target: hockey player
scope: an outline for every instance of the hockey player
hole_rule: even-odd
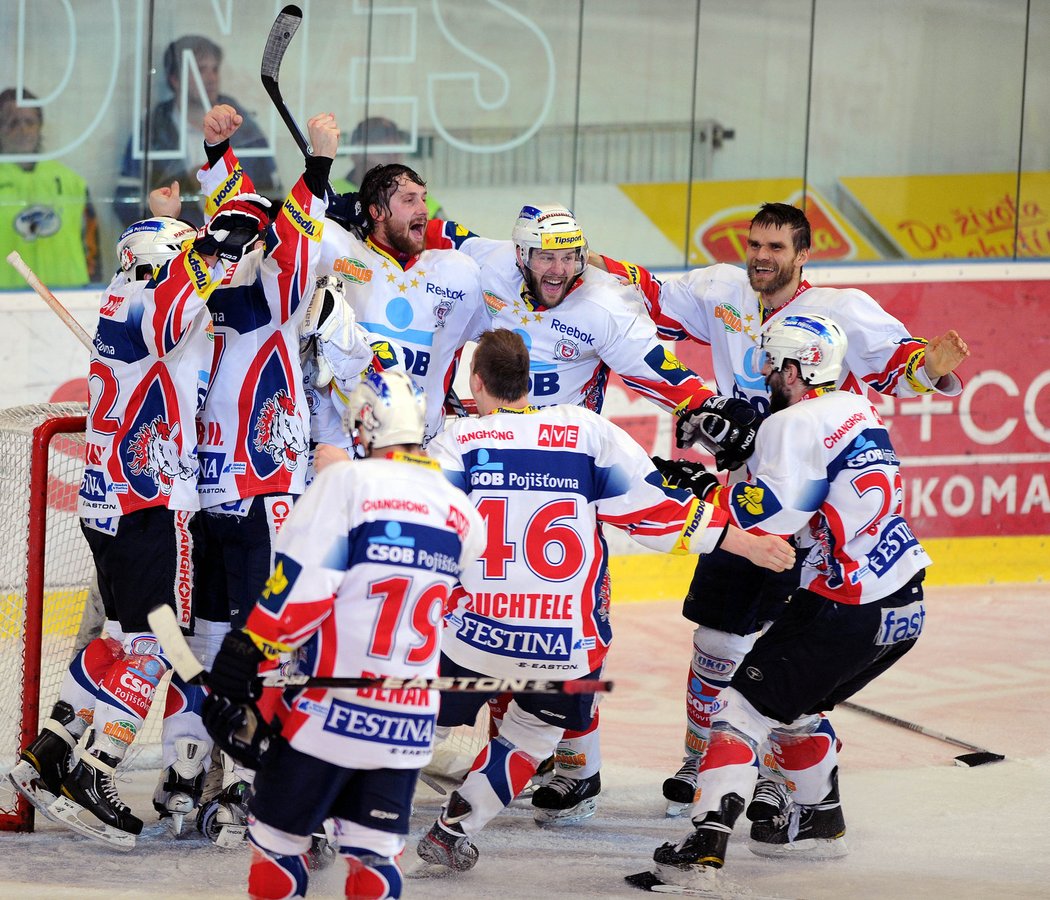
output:
[[[168,663],[146,620],[147,611],[159,602],[173,605],[183,626],[192,627],[198,466],[195,417],[211,368],[213,340],[208,304],[225,273],[220,258],[236,261],[258,234],[258,221],[244,203],[234,198],[219,208],[209,227],[198,232],[173,218],[156,218],[137,223],[124,232],[117,246],[120,269],[104,293],[90,363],[90,411],[87,430],[87,459],[77,505],[83,530],[93,555],[106,619],[102,634],[89,642],[73,660],[51,715],[10,776],[16,786],[41,812],[81,833],[125,848],[132,847],[143,824],[118,797],[112,775],[141,726]],[[70,772],[73,746],[93,724],[94,742]]]
[[[761,325],[792,315],[818,314],[831,317],[848,335],[848,348],[839,379],[839,388],[862,394],[871,389],[902,399],[935,392],[957,397],[962,383],[953,373],[970,351],[953,330],[928,342],[912,335],[863,291],[812,287],[803,277],[802,269],[809,257],[812,230],[803,210],[783,203],[764,204],[751,222],[746,251],[746,269],[719,263],[661,283],[640,267],[603,258],[610,271],[640,286],[647,308],[666,337],[710,345],[715,377],[721,389],[750,404],[762,417],[769,412],[769,395],[758,364],[758,335]],[[694,800],[698,764],[709,739],[710,717],[716,695],[729,681],[765,623],[774,619],[798,583],[798,572],[773,573],[760,571],[741,558],[718,552],[700,558],[683,606],[683,616],[696,623],[692,660],[687,678],[685,760],[678,772],[663,784],[669,815],[680,815]],[[762,779],[747,816],[759,819],[775,816],[787,798],[780,779]],[[716,451],[718,468],[738,469],[745,457]]]
[[[425,401],[404,372],[370,373],[352,395],[346,427],[356,426],[366,459],[327,465],[295,507],[278,538],[275,568],[244,629],[227,634],[208,679],[215,693],[205,703],[205,718],[218,743],[240,753],[234,733],[247,721],[243,705],[258,696],[256,675],[261,661],[297,647],[306,673],[317,676],[385,676],[430,678],[436,676],[443,611],[462,567],[474,561],[484,546],[484,525],[467,497],[448,483],[436,463],[422,454]],[[404,846],[418,770],[430,760],[438,693],[422,689],[394,691],[311,688],[285,691],[277,708],[281,736],[271,738],[255,779],[251,801],[249,894],[257,898],[303,897],[307,887],[306,850],[325,817],[335,817],[340,854],[347,860],[346,897],[400,897],[402,876],[396,861]]]
[[[609,584],[603,523],[619,527],[645,546],[672,553],[708,552],[718,545],[777,571],[792,566],[794,550],[772,534],[758,538],[726,526],[727,518],[681,490],[668,488],[644,451],[619,428],[587,409],[566,404],[537,410],[528,399],[529,354],[520,335],[501,328],[483,335],[473,355],[470,387],[482,418],[454,420],[431,444],[431,455],[440,462],[451,480],[467,492],[486,521],[488,540],[482,559],[462,572],[463,594],[453,598],[442,647],[441,675],[526,676],[531,673],[557,681],[599,679],[611,641]],[[566,728],[584,729],[594,716],[594,693],[514,696],[496,737],[481,751],[464,783],[451,796],[441,815],[416,849],[423,860],[461,870],[472,868],[477,859],[476,834],[523,789],[541,762],[554,752]],[[438,724],[453,726],[472,722],[487,698],[485,694],[448,694],[443,700]]]
[[[428,246],[459,248],[480,262],[486,299],[494,313],[494,325],[521,333],[530,354],[529,400],[538,406],[569,402],[600,413],[611,373],[617,373],[632,390],[680,416],[678,428],[706,419],[723,422],[725,450],[740,453],[753,442],[757,415],[743,399],[715,395],[708,386],[661,345],[654,325],[634,293],[595,267],[588,267],[587,241],[572,212],[559,205],[530,204],[521,208],[509,241],[487,240],[451,222],[432,221],[427,227]],[[580,805],[600,792],[600,749],[596,733],[590,732],[559,748],[555,777],[533,795],[534,807],[560,813],[566,822],[577,821],[584,811]]]
[[[391,342],[403,358],[405,370],[428,398],[425,443],[444,426],[446,397],[451,387],[463,346],[491,327],[491,317],[483,295],[478,265],[464,254],[424,250],[424,235],[427,222],[426,184],[415,171],[399,163],[372,167],[361,183],[359,197],[363,237],[331,220],[326,228],[317,274],[337,276],[347,287],[347,297],[359,324],[368,332]]]
[[[192,644],[202,659],[209,664],[231,626],[240,627],[268,575],[272,561],[272,542],[298,494],[305,489],[309,419],[299,358],[299,328],[313,294],[326,202],[326,185],[340,132],[330,113],[310,118],[308,128],[313,155],[306,159],[304,175],[294,185],[265,232],[264,239],[229,272],[210,302],[216,343],[210,388],[198,419],[202,551],[198,575],[199,606]],[[203,778],[211,743],[200,720],[201,689],[176,685],[166,707],[163,780],[153,800],[160,814],[186,815],[206,795],[198,813],[198,825],[212,840],[242,841],[245,823],[242,802],[245,790],[243,773],[227,770],[213,790],[204,791]],[[267,203],[252,193],[253,186],[229,144],[243,119],[230,105],[216,105],[204,118],[206,162],[199,175],[209,217],[223,197],[233,194],[253,196],[258,215],[267,220]]]
[[[746,668],[736,670],[712,717],[711,738],[699,770],[700,795],[691,815],[695,830],[677,844],[666,843],[654,852],[655,869],[627,879],[641,888],[664,882],[689,887],[700,870],[722,868],[731,831],[755,785],[759,750],[770,734],[778,768],[793,787],[791,813],[751,824],[751,849],[760,855],[835,856],[843,854],[845,825],[839,799],[835,733],[820,713],[847,699],[908,653],[923,630],[924,615],[922,580],[930,559],[903,516],[904,494],[898,459],[877,410],[866,397],[837,388],[847,353],[846,333],[829,317],[792,311],[766,325],[756,365],[769,385],[771,415],[759,432],[748,481],[725,487],[711,473],[692,474],[691,487],[745,529],[786,534],[798,531],[805,554],[800,587],[793,592],[791,602],[748,652]]]

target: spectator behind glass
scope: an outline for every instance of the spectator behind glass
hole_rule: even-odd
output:
[[[142,199],[149,191],[178,181],[183,201],[183,219],[197,226],[203,223],[203,210],[196,173],[205,160],[202,127],[205,113],[217,104],[227,104],[242,112],[244,120],[238,132],[238,151],[242,166],[254,183],[257,192],[270,196],[282,194],[273,155],[247,156],[244,151],[268,147],[268,142],[256,122],[238,101],[220,93],[220,71],[223,58],[223,50],[206,36],[186,35],[170,43],[163,54],[163,66],[167,83],[174,96],[155,105],[150,117],[143,122],[142,135],[149,129],[149,170],[146,186],[143,190],[142,170],[143,160],[134,156],[134,137],[128,140],[116,193],[118,218],[126,226],[150,214]],[[192,51],[207,97],[202,99],[192,67],[188,74],[185,143],[180,142],[181,103],[184,54]],[[158,158],[155,154],[159,151],[169,158]],[[169,157],[181,149],[183,155]]]
[[[359,122],[351,133],[350,145],[365,147],[365,154],[355,153],[350,157],[354,164],[344,179],[333,179],[332,186],[337,193],[357,192],[366,172],[373,167],[380,165],[397,164],[403,163],[403,155],[399,152],[381,152],[370,149],[372,146],[393,144],[404,145],[410,141],[410,135],[400,130],[392,120],[381,117],[371,117]],[[444,219],[445,215],[440,202],[427,194],[428,219]]]
[[[43,117],[41,107],[19,105],[17,89],[9,88],[0,93],[0,244],[4,256],[15,249],[44,283],[51,287],[81,286],[100,280],[97,220],[84,178],[55,160],[6,162],[5,157],[37,155],[41,152]],[[25,287],[25,282],[12,267],[0,263],[0,288]],[[37,98],[24,89],[20,95],[23,102]]]

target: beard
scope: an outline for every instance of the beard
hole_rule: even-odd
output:
[[[415,239],[410,230],[412,222],[406,222],[401,228],[396,230],[388,228],[385,236],[390,247],[402,254],[409,256],[417,256],[424,250],[424,238]]]
[[[782,378],[773,377],[770,381],[769,386],[771,398],[770,403],[770,408],[772,414],[787,408],[791,403],[791,397],[787,390]]]
[[[758,275],[755,264],[747,265],[747,272],[751,288],[757,292],[768,296],[778,292],[791,282],[794,276],[794,272],[783,267],[778,266],[774,272],[769,275]],[[756,283],[756,278],[769,278],[768,283],[763,287]]]

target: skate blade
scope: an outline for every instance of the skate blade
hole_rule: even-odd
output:
[[[129,851],[134,849],[136,842],[136,835],[120,830],[100,821],[90,812],[68,798],[63,796],[57,798],[49,809],[50,815],[59,823],[82,835],[122,851]],[[81,814],[89,819],[82,818]]]
[[[668,800],[665,811],[665,818],[680,818],[691,810],[695,802],[682,803]]]
[[[49,811],[50,807],[58,798],[44,787],[34,766],[30,763],[23,760],[8,774],[8,779],[16,790],[38,811],[46,818],[54,822],[60,822]]]
[[[690,886],[664,882],[659,876],[651,871],[645,871],[624,877],[626,882],[639,889],[660,894],[705,897],[711,900],[733,900],[737,898],[744,900],[787,900],[780,897],[756,894],[751,888],[710,878],[711,886],[702,886],[698,884]]]
[[[248,825],[223,824],[221,827],[213,844],[224,849],[232,849],[240,847],[246,842]]]
[[[821,860],[839,858],[847,855],[849,851],[844,838],[833,839],[807,839],[791,843],[779,844],[772,844],[753,840],[749,840],[748,847],[753,854],[770,858],[780,858],[787,857],[803,859]]]
[[[596,812],[596,798],[588,798],[570,809],[566,810],[552,810],[533,807],[535,823],[542,827],[560,827],[578,824],[594,816]]]

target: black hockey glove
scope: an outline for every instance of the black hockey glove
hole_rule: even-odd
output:
[[[349,192],[341,194],[337,194],[330,200],[325,216],[351,232],[362,238],[370,231],[371,223],[369,216],[356,192]]]
[[[678,420],[676,427],[676,444],[679,449],[688,448],[698,441],[715,456],[716,464],[719,469],[733,470],[740,467],[752,454],[761,418],[749,402],[739,398],[716,395],[706,399],[698,407],[686,411]]]
[[[712,489],[720,484],[717,476],[707,471],[701,463],[682,460],[668,460],[653,456],[651,460],[669,486],[677,488],[689,488],[695,495],[703,500]]]
[[[254,770],[258,769],[277,732],[262,720],[260,713],[254,704],[240,705],[223,696],[212,693],[207,696],[203,702],[201,714],[206,730],[219,748],[229,754],[237,763]]]
[[[223,259],[236,262],[252,249],[265,232],[268,222],[269,201],[257,194],[240,194],[221,205],[208,223],[199,229],[194,246],[199,253],[206,256],[217,255]]]
[[[266,658],[245,631],[239,629],[227,633],[207,679],[207,684],[213,692],[238,704],[247,703],[259,698],[262,692],[262,687],[258,675],[259,666]]]

